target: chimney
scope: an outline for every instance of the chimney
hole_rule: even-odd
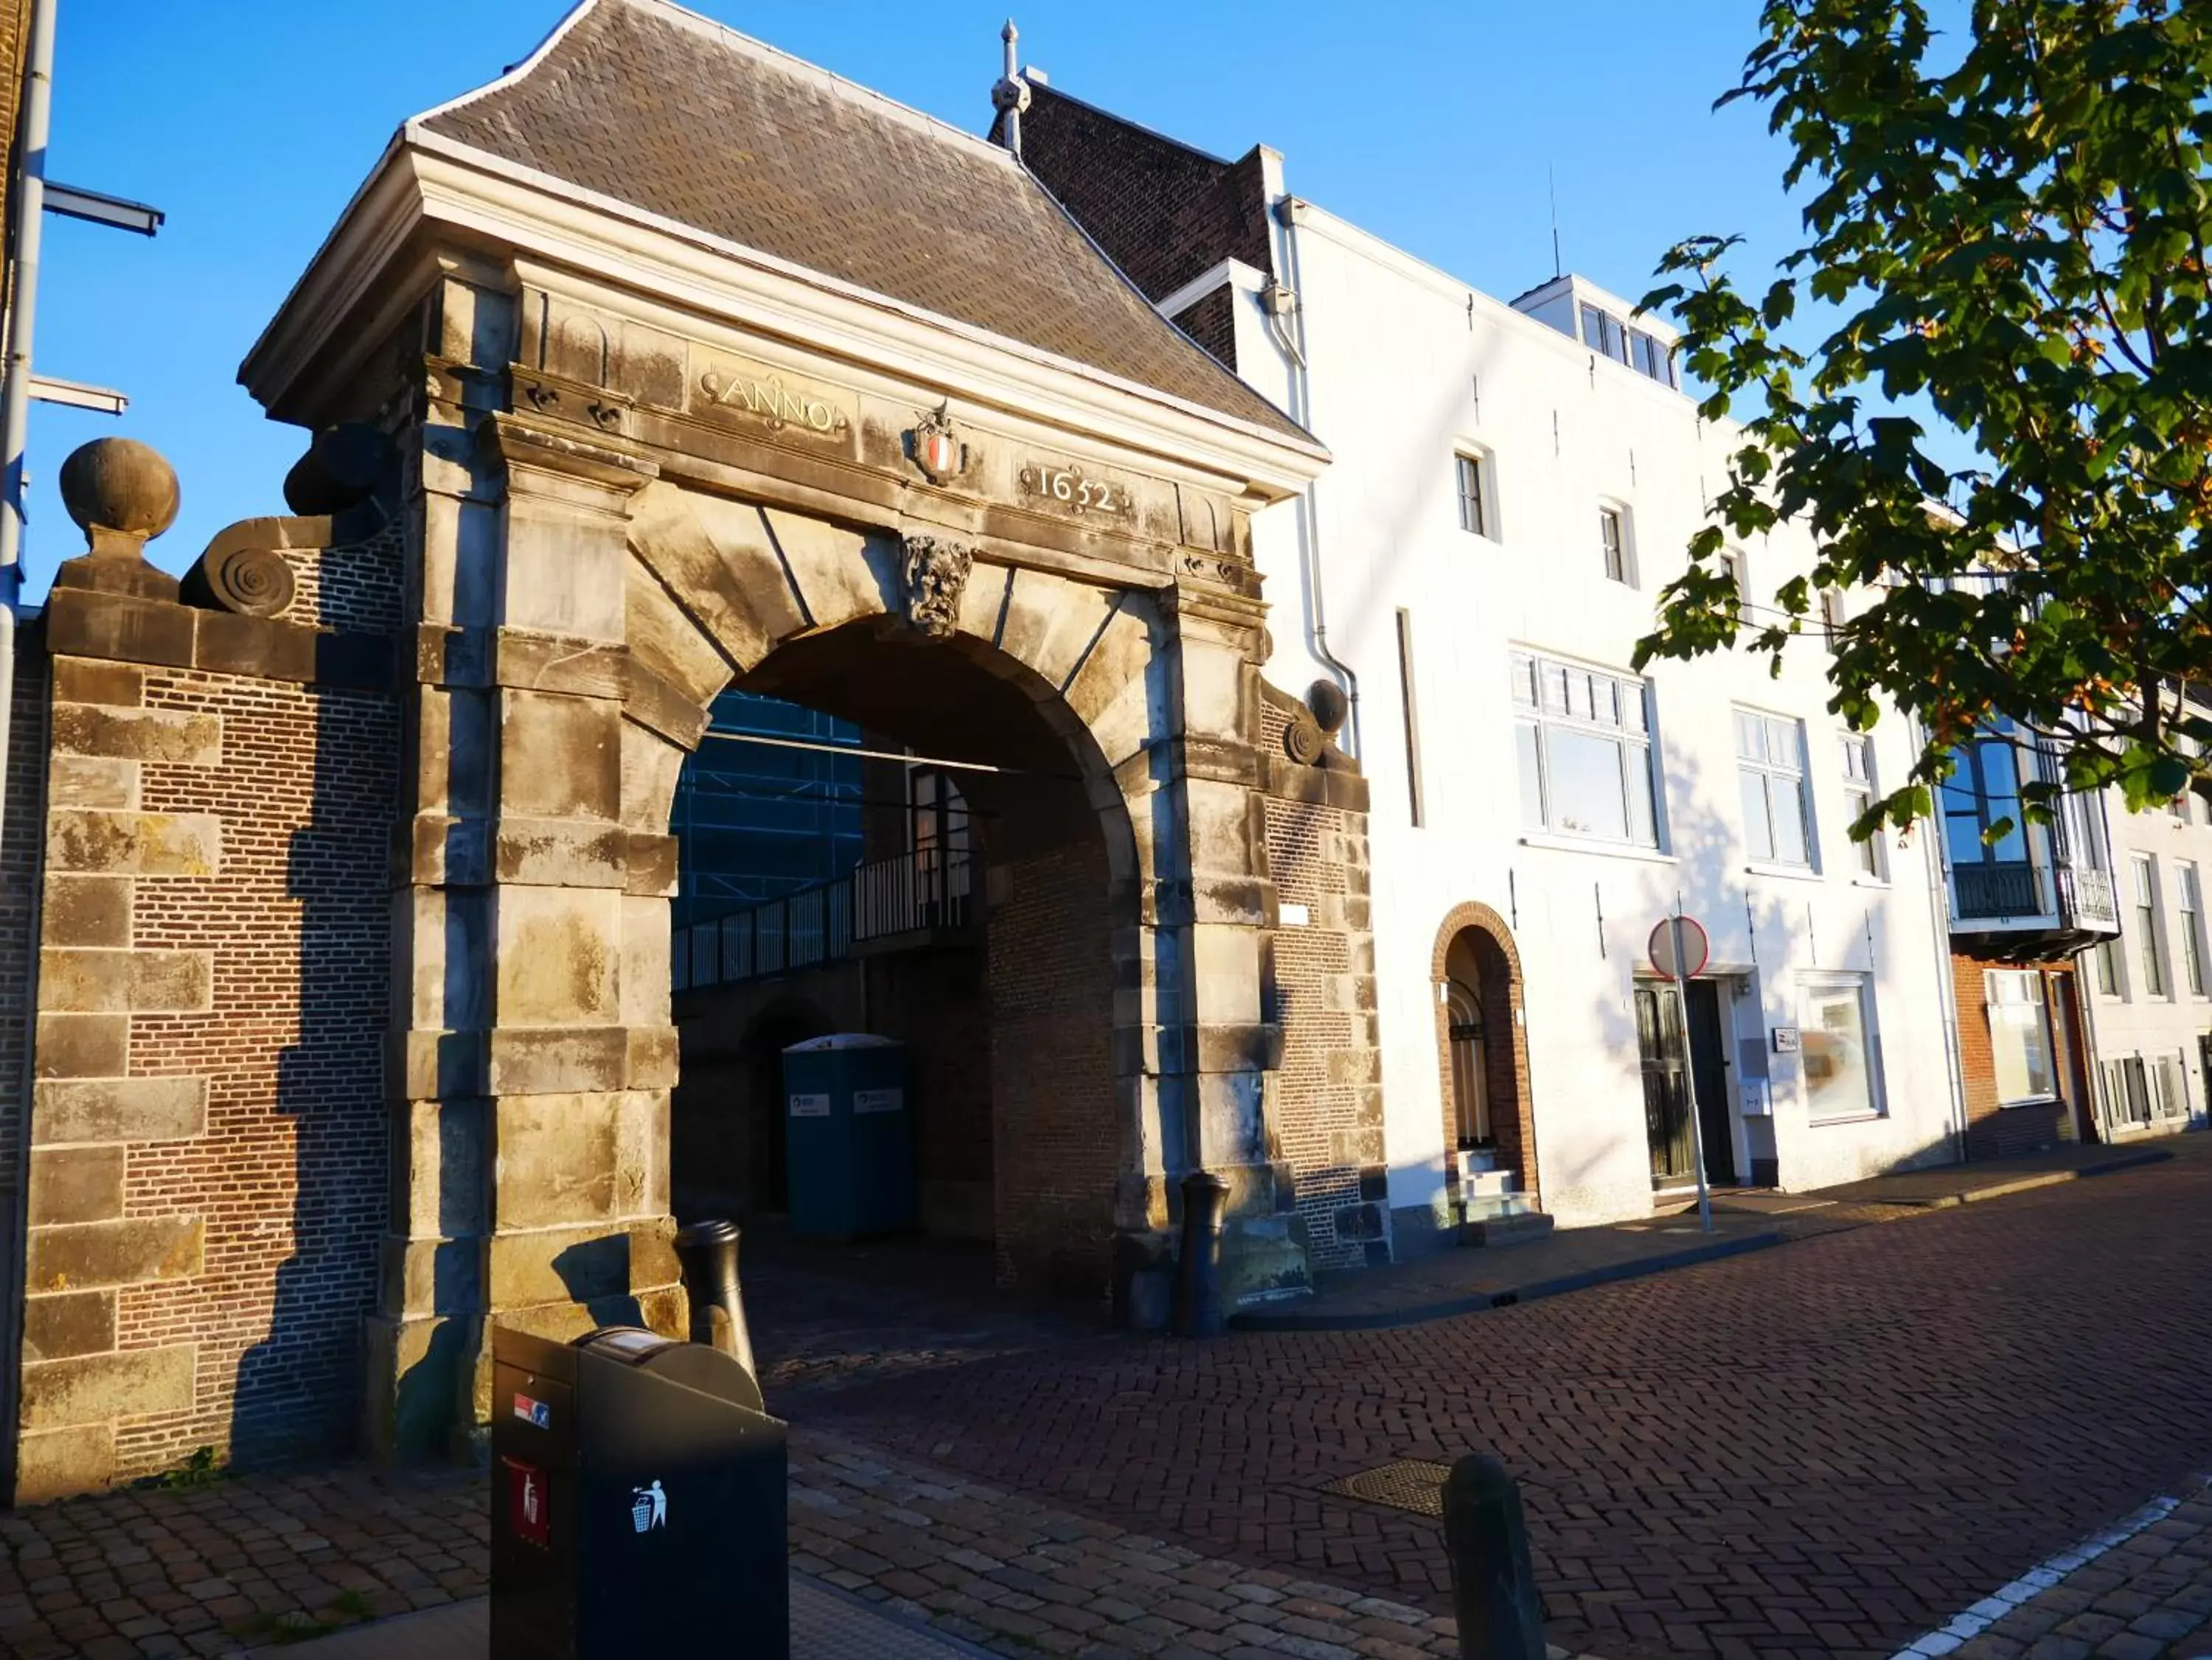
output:
[[[994,106],[1002,117],[1002,133],[1004,144],[1018,159],[1021,154],[1020,115],[1030,102],[1031,94],[1028,83],[1017,70],[1018,32],[1011,17],[1001,32],[1004,51],[1002,76],[994,87],[992,95]]]

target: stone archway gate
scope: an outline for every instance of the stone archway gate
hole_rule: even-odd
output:
[[[594,0],[501,82],[404,128],[241,372],[273,415],[328,434],[288,484],[293,517],[245,521],[217,537],[180,591],[141,557],[163,524],[158,463],[112,454],[70,493],[94,545],[59,577],[46,626],[49,723],[36,1094],[31,1106],[17,1493],[41,1497],[161,1466],[203,1443],[243,1451],[341,1439],[358,1414],[387,1453],[436,1448],[485,1421],[493,1320],[563,1335],[624,1317],[672,1330],[682,1316],[668,1219],[670,799],[714,693],[789,639],[861,619],[924,631],[1000,666],[1066,739],[1105,826],[1111,870],[1117,1291],[1139,1318],[1161,1303],[1175,1174],[1201,1165],[1232,1180],[1231,1291],[1302,1285],[1310,1237],[1284,1145],[1286,1118],[1320,1191],[1364,1199],[1382,1160],[1371,1016],[1301,1081],[1285,1078],[1271,836],[1364,864],[1364,786],[1297,706],[1260,679],[1267,648],[1248,518],[1319,468],[1320,448],[1158,320],[1003,154],[648,0]],[[731,104],[697,169],[786,167],[762,200],[844,194],[846,216],[742,227],[787,248],[836,237],[812,266],[624,191],[623,154],[686,142],[667,85],[683,75]],[[1342,936],[1314,1006],[1373,1008],[1363,869],[1304,933]],[[559,122],[592,118],[623,137],[565,149]],[[563,52],[620,70],[555,83]],[[734,173],[706,191],[723,205],[764,187]]]

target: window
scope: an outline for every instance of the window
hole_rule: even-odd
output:
[[[1625,330],[1619,321],[1597,306],[1586,304],[1581,307],[1584,343],[1607,357],[1623,363],[1630,361]]]
[[[1738,708],[1735,712],[1741,787],[1747,840],[1753,860],[1802,866],[1810,864],[1800,728],[1796,721]]]
[[[1524,826],[1656,848],[1657,844],[1646,688],[1639,682],[1530,654],[1515,653],[1510,660]]]
[[[1985,1004],[1990,1027],[1993,1067],[2000,1106],[2010,1106],[2056,1099],[2056,1081],[2044,980],[2039,971],[1986,970],[1984,973]]]
[[[1462,453],[1455,458],[1460,523],[1463,530],[1495,539],[1495,515],[1489,488],[1489,466],[1486,456]]]
[[[2148,997],[2158,997],[2166,996],[2166,984],[2158,933],[2158,912],[2155,878],[2151,857],[2138,855],[2132,858],[2135,926],[2139,936],[2144,991]]]
[[[1839,591],[1832,589],[1823,589],[1820,595],[1820,613],[1826,640],[1832,651],[1838,649],[1847,616],[1843,597]]]
[[[2139,1056],[2102,1063],[2107,1120],[2116,1125],[2146,1124],[2151,1122],[2152,1113],[2148,1081],[2142,1060]]]
[[[1809,1115],[1815,1121],[1863,1117],[1881,1111],[1878,1057],[1866,1004],[1866,985],[1855,978],[1807,984],[1801,992],[1801,1052]]]
[[[1649,378],[1671,387],[1676,386],[1672,352],[1665,343],[1641,330],[1631,330],[1632,367]]]
[[[2184,981],[2191,995],[2200,997],[2206,995],[2201,894],[2197,865],[2185,862],[2177,866],[2180,952],[2184,968]]]
[[[1723,549],[1717,556],[1719,573],[1734,589],[1740,605],[1747,604],[1749,596],[1747,566],[1745,556],[1737,549]]]
[[[2116,997],[2120,996],[2118,954],[2112,939],[2106,938],[2099,942],[2092,949],[2091,955],[2097,991],[2101,995]]]
[[[1841,736],[1846,812],[1849,822],[1853,823],[1870,810],[1875,792],[1870,738],[1862,734],[1845,733]],[[1864,841],[1853,843],[1855,858],[1863,874],[1879,879],[1882,874],[1881,836],[1879,833]]]
[[[1951,753],[1954,768],[1940,787],[1947,851],[1952,867],[1956,914],[1964,918],[2036,915],[2044,903],[2036,874],[2030,862],[2021,809],[2018,751],[2008,736],[1991,736],[1960,746]],[[2000,823],[2006,827],[1993,842],[1984,838]]]
[[[2161,1116],[2172,1118],[2185,1118],[2189,1112],[2185,1081],[2185,1073],[2179,1055],[2163,1055],[2155,1059],[2156,1108]]]
[[[1602,566],[1605,576],[1613,581],[1629,585],[1632,580],[1630,572],[1625,512],[1617,506],[1601,505],[1599,510],[1599,526]]]

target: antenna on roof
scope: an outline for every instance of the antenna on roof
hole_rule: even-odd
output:
[[[1018,31],[1010,17],[1000,32],[1004,47],[1003,75],[992,91],[993,104],[1002,118],[1002,132],[1004,145],[1018,159],[1021,153],[1020,116],[1032,100],[1029,82],[1017,71]]]
[[[1550,197],[1552,239],[1554,257],[1554,280],[1558,279],[1563,273],[1560,249],[1560,240],[1554,168],[1547,162],[1547,187]]]

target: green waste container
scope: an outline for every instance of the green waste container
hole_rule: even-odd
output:
[[[783,1058],[790,1230],[794,1235],[846,1239],[908,1230],[916,1223],[917,1203],[905,1046],[895,1040],[862,1033],[821,1037],[787,1048]]]

